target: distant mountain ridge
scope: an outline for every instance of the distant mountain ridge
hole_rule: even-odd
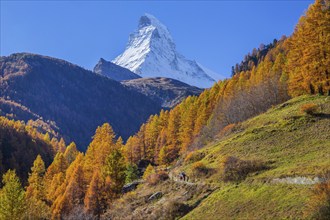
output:
[[[140,125],[151,115],[160,111],[160,106],[144,95],[128,88],[115,81],[103,76],[99,75],[63,60],[34,54],[22,53],[0,57],[0,96],[2,100],[0,115],[9,116],[14,119],[27,121],[33,116],[40,116],[45,121],[54,122],[59,129],[59,132],[64,136],[66,141],[75,141],[80,149],[84,151],[95,131],[96,127],[106,122],[110,122],[116,133],[125,139],[137,131]]]
[[[224,78],[224,77],[205,68],[195,61],[189,60],[176,51],[176,46],[166,26],[153,16],[149,14],[146,14],[139,19],[138,30],[131,34],[129,38],[129,41],[124,52],[113,60],[112,62],[126,68],[143,77],[161,77],[172,78],[197,87],[204,88],[210,87],[217,81]]]
[[[199,88],[189,85],[174,79],[158,77],[154,78],[141,78],[129,80],[122,81],[122,85],[123,84],[138,92],[144,94],[164,108],[171,108],[178,104],[188,96],[198,96],[203,90]]]
[[[172,108],[180,102],[185,98],[191,95],[198,95],[203,91],[199,87],[191,86],[183,82],[174,79],[162,77],[151,77],[141,78],[141,76],[132,72],[124,67],[119,66],[115,64],[110,61],[106,61],[102,57],[93,69],[95,73],[120,82],[124,85],[135,91],[143,94],[158,104],[163,108]]]

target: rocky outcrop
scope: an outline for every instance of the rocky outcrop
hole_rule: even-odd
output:
[[[149,202],[154,201],[160,199],[163,195],[163,193],[161,192],[157,192],[153,194],[148,198],[148,200]]]

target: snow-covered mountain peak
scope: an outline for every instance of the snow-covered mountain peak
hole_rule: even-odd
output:
[[[188,60],[182,55],[177,52],[175,44],[167,27],[160,22],[157,18],[149,14],[145,14],[140,18],[137,30],[130,35],[128,43],[124,52],[111,62],[126,68],[143,77],[164,77],[176,79],[191,85],[204,88],[212,86],[216,80],[220,80],[220,77],[216,78],[207,74],[208,70],[205,69],[195,61]]]
[[[138,28],[141,29],[145,28],[146,27],[151,27],[155,28],[152,30],[156,30],[163,36],[167,36],[165,37],[171,38],[171,37],[170,33],[166,26],[161,23],[157,18],[152,15],[146,13],[146,14],[140,17]]]

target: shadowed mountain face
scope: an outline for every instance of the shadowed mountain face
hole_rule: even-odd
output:
[[[101,58],[94,68],[94,70],[93,71],[98,74],[102,75],[114,80],[118,81],[134,79],[141,78],[140,76],[134,73],[127,69],[117,65],[109,61],[107,61],[102,58]]]
[[[144,121],[152,114],[159,112],[160,106],[153,101],[142,94],[129,89],[118,82],[99,75],[75,65],[65,61],[45,56],[24,53],[20,53],[5,57],[0,57],[0,94],[1,108],[0,115],[10,116],[15,119],[27,121],[33,115],[34,119],[40,118],[58,128],[58,130],[64,137],[66,141],[75,141],[80,150],[85,150],[96,128],[103,123],[108,122],[112,125],[116,133],[125,139],[136,132]]]
[[[181,102],[182,100],[191,95],[199,95],[203,90],[199,88],[186,84],[177,80],[168,78],[157,77],[155,78],[142,78],[124,81],[121,83],[127,86],[134,90],[144,94],[164,108],[171,108]]]

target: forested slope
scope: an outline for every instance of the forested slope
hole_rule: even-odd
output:
[[[123,137],[124,139],[136,131],[139,127],[150,115],[159,111],[161,107],[149,99],[144,95],[130,90],[123,86],[118,82],[99,75],[75,65],[65,61],[49,57],[32,54],[22,53],[0,58],[0,92],[2,109],[1,114],[10,116],[15,119],[27,121],[35,118],[30,118],[31,114],[26,114],[27,111],[32,113],[34,117],[38,116],[45,121],[54,124],[67,142],[75,141],[81,150],[85,150],[97,126],[106,122],[111,122],[117,134]],[[6,107],[8,102],[17,103],[15,108],[10,107]]]
[[[55,152],[54,146],[49,142],[51,141],[44,140],[44,135],[39,133],[34,129],[30,126],[26,126],[19,121],[15,121],[9,120],[3,117],[0,117],[0,175],[4,174],[8,169],[15,169],[18,175],[23,181],[25,183],[27,179],[28,173],[37,155],[41,155],[43,159],[46,163],[47,166],[52,162]]]

